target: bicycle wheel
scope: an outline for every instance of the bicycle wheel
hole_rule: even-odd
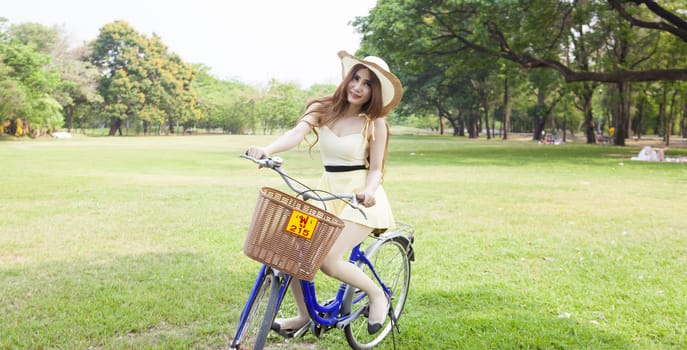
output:
[[[372,263],[380,278],[391,291],[391,301],[393,313],[398,320],[404,307],[409,289],[410,277],[410,262],[406,248],[408,243],[400,239],[387,239],[379,244],[371,246],[365,254]],[[391,319],[387,317],[381,330],[373,335],[368,334],[367,329],[368,318],[359,316],[367,316],[368,300],[364,292],[348,285],[344,300],[344,310],[354,315],[360,313],[351,323],[344,328],[347,341],[352,348],[357,350],[370,349],[379,344],[392,330]],[[369,268],[364,263],[357,263],[369,277],[375,280]]]
[[[279,305],[281,287],[288,281],[283,277],[277,276],[272,268],[266,267],[247,313],[243,327],[237,330],[237,334],[231,346],[234,349],[262,349],[269,333]]]

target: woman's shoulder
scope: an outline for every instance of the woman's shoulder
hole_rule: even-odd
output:
[[[301,120],[305,121],[313,127],[317,127],[322,125],[322,121],[324,120],[324,115],[322,112],[322,108],[321,103],[316,102],[309,105],[306,110]]]
[[[324,125],[324,124],[327,119],[327,105],[320,101],[315,101],[308,105],[304,114],[303,119],[307,119],[315,126],[320,126]]]
[[[372,120],[372,122],[376,128],[386,128],[388,127],[387,120],[385,116],[381,117],[379,117]]]

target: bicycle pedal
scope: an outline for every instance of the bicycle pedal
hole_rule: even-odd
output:
[[[323,331],[322,327],[313,323],[313,324],[311,327],[311,332],[315,337],[320,338],[323,333]]]
[[[369,305],[367,305],[363,308],[362,312],[361,312],[364,317],[369,318]]]
[[[312,331],[314,327],[314,322],[311,320],[303,326],[295,332],[294,331],[293,338],[297,338],[301,337],[307,333],[310,329]]]

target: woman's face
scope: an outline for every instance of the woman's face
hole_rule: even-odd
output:
[[[362,106],[370,100],[372,93],[372,79],[370,70],[366,68],[360,68],[354,75],[348,84],[347,97],[349,104],[362,108]]]

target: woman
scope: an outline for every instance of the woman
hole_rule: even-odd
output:
[[[365,207],[366,217],[343,203],[330,202],[326,208],[341,218],[345,225],[339,237],[325,259],[321,269],[325,274],[365,291],[370,299],[368,322],[368,333],[373,334],[380,330],[389,309],[387,298],[381,288],[359,269],[343,258],[353,247],[361,242],[374,230],[384,230],[393,226],[394,220],[387,197],[381,185],[387,151],[389,132],[385,116],[401,101],[402,89],[399,79],[389,71],[387,64],[380,58],[372,56],[361,59],[342,51],[338,54],[341,60],[344,78],[332,96],[316,99],[308,103],[304,114],[295,126],[266,147],[250,146],[245,153],[257,159],[288,150],[298,145],[312,130],[315,134],[325,168],[318,188],[335,193],[357,193],[361,204]],[[308,311],[303,301],[303,293],[298,280],[291,284],[298,311],[297,316],[287,319],[277,319],[272,328],[283,335],[288,335],[299,329],[309,321]]]

